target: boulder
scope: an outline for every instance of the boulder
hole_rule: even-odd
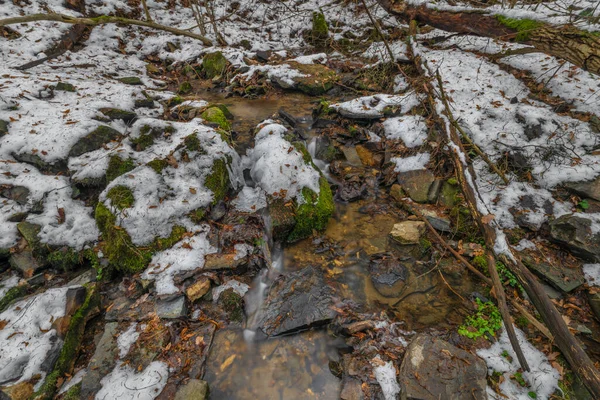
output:
[[[565,187],[570,191],[580,196],[585,198],[589,198],[600,202],[600,176],[595,179],[596,180],[581,182],[570,182],[565,184]]]
[[[574,254],[590,261],[596,262],[600,262],[600,233],[592,233],[592,221],[586,218],[572,214],[568,214],[560,217],[550,223],[550,233],[552,240],[559,244],[568,248]]]
[[[116,140],[120,137],[120,133],[111,127],[105,126],[100,126],[79,140],[71,149],[69,153],[69,157],[76,157],[88,152],[100,149],[104,145],[111,141]]]
[[[403,172],[398,174],[398,183],[413,201],[420,203],[424,203],[428,202],[430,197],[429,195],[430,189],[435,180],[435,176],[429,171],[424,169],[422,170],[418,170]]]
[[[333,296],[335,292],[326,282],[322,271],[318,268],[310,266],[295,272],[281,276],[272,284],[264,305],[264,313],[258,324],[259,329],[265,336],[276,336],[300,331],[329,323],[336,314],[332,308],[334,304]]]
[[[487,367],[485,362],[480,358],[464,350],[458,348],[440,339],[427,335],[421,334],[412,341],[407,350],[400,369],[399,380],[403,396],[409,399],[432,400],[445,399],[450,400],[473,399],[487,400],[486,387]]]
[[[426,226],[423,221],[404,221],[394,225],[392,230],[390,233],[391,237],[396,240],[401,244],[407,245],[412,244],[419,244],[421,236],[425,233]]]

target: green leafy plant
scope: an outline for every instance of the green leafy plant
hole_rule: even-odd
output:
[[[484,336],[495,336],[495,333],[502,327],[502,319],[499,311],[495,305],[491,302],[483,302],[479,299],[476,299],[477,307],[477,312],[473,315],[466,318],[465,323],[458,328],[458,333],[469,338],[474,339]]]
[[[578,207],[583,210],[587,210],[590,206],[588,201],[586,198],[578,203]]]

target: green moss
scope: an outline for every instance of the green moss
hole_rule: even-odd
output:
[[[206,78],[211,79],[223,75],[227,67],[228,61],[219,50],[218,52],[209,53],[205,55],[202,61],[202,68]]]
[[[168,164],[165,160],[161,159],[155,159],[145,164],[148,166],[152,168],[156,173],[161,174],[164,168],[165,168],[169,165]]]
[[[221,128],[225,130],[230,130],[231,127],[229,122],[222,111],[217,107],[213,107],[206,110],[201,114],[201,118],[202,118],[206,121],[211,122],[217,124]]]
[[[479,230],[468,208],[458,205],[450,210],[450,216],[454,225],[455,231],[459,238],[474,243],[482,243],[483,239]]]
[[[311,37],[313,41],[323,41],[327,39],[329,35],[328,36],[329,31],[327,22],[323,13],[314,11],[312,17],[312,26]]]
[[[483,271],[487,271],[487,261],[485,256],[484,255],[481,255],[474,257],[471,262],[472,265],[478,268]]]
[[[157,250],[161,250],[169,248],[173,246],[174,244],[182,239],[184,234],[187,232],[184,226],[175,225],[172,229],[170,236],[166,238],[157,238],[154,242],[154,246]]]
[[[212,104],[208,107],[211,108],[215,107],[219,109],[220,109],[228,120],[233,120],[234,118],[234,116],[225,105],[220,103],[215,103],[217,104]]]
[[[107,194],[107,198],[111,200],[111,204],[118,209],[121,210],[132,207],[135,202],[135,199],[133,193],[130,188],[122,185],[118,185],[113,187],[109,190]]]
[[[61,400],[79,400],[81,397],[81,383],[78,383],[70,388],[64,395]]]
[[[171,98],[166,102],[166,103],[168,107],[173,107],[183,102],[183,99],[179,96],[175,96]]]
[[[447,183],[454,186],[459,184],[458,180],[456,178],[452,177],[447,180]]]
[[[194,133],[190,135],[189,135],[184,139],[184,143],[186,147],[189,151],[193,151],[195,152],[200,151],[203,153],[205,153],[196,134]]]
[[[179,87],[177,93],[183,95],[190,93],[193,89],[191,83],[187,82],[183,82]]]
[[[422,252],[425,253],[431,249],[432,245],[431,241],[424,237],[423,237],[421,238],[420,239],[420,244]]]
[[[240,295],[236,293],[233,289],[229,289],[222,292],[219,298],[219,302],[223,305],[223,309],[227,312],[231,321],[238,322],[242,322],[244,314],[243,309],[243,301]]]
[[[124,77],[117,79],[121,82],[125,84],[132,85],[142,85],[143,83],[139,77]]]
[[[101,232],[105,243],[104,250],[110,264],[120,271],[133,274],[144,270],[148,264],[152,256],[152,251],[137,248],[132,242],[126,230],[116,225],[116,217],[111,212],[103,203],[99,203],[96,208],[95,213],[95,218],[98,226]]]
[[[10,304],[12,304],[15,300],[24,296],[27,294],[27,289],[26,285],[19,285],[9,289],[4,296],[0,301],[0,313],[6,310]]]
[[[135,167],[133,160],[129,159],[124,160],[117,155],[113,155],[110,159],[106,173],[106,183],[109,183],[118,177],[134,169]]]
[[[303,155],[303,160],[308,164],[316,168],[313,163],[312,158],[304,143],[303,143],[299,141],[295,141],[291,144]]]
[[[310,236],[313,232],[313,230],[320,231],[324,230],[334,210],[333,194],[327,180],[322,176],[319,181],[320,185],[320,191],[319,195],[307,188],[302,189],[302,193],[305,203],[298,207],[296,213],[296,224],[288,237],[288,242],[293,242]]]
[[[318,112],[319,115],[329,115],[334,113],[335,111],[334,109],[330,107],[330,102],[323,99],[321,99],[319,103]]]
[[[60,249],[53,252],[48,255],[47,260],[50,265],[61,270],[65,271],[69,271],[74,269],[77,265],[81,264],[82,258],[78,252],[70,248],[63,248],[65,249]]]
[[[213,164],[212,171],[206,178],[204,185],[213,192],[213,199],[212,203],[213,205],[224,198],[228,191],[230,182],[229,177],[229,173],[227,169],[227,162],[223,159],[216,159]]]
[[[188,216],[194,223],[198,224],[203,221],[206,214],[206,210],[202,208],[198,208],[190,213]]]
[[[76,90],[75,86],[69,83],[61,82],[60,82],[55,85],[55,90],[60,91],[76,92]]]
[[[333,88],[334,84],[340,79],[336,72],[321,64],[301,64],[294,62],[289,62],[291,67],[298,70],[298,71],[305,76],[295,77],[294,80],[297,84],[297,88],[303,92],[311,96],[321,96],[326,92]]]
[[[52,399],[57,389],[58,380],[66,374],[72,372],[81,341],[82,341],[88,316],[91,311],[98,306],[100,300],[99,291],[97,291],[95,285],[93,283],[87,287],[86,299],[82,305],[71,318],[62,349],[51,373],[46,378],[41,388],[33,395],[33,399],[39,400],[44,399]]]
[[[154,139],[156,135],[154,133],[152,129],[149,125],[144,125],[140,130],[140,135],[136,138],[130,139],[132,144],[134,145],[137,151],[142,151],[154,144]]]
[[[533,20],[529,19],[515,19],[506,17],[501,15],[497,15],[496,17],[499,22],[509,28],[517,31],[517,36],[516,34],[515,40],[519,42],[523,42],[529,40],[531,32],[543,26],[544,24],[538,21]]]

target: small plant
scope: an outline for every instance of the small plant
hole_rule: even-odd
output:
[[[476,299],[477,307],[477,311],[475,315],[467,317],[465,324],[460,326],[458,330],[458,333],[469,338],[474,339],[484,336],[490,335],[495,337],[495,333],[502,327],[502,319],[499,311],[495,305],[491,302],[483,302],[478,298]]]
[[[516,372],[513,376],[513,377],[518,384],[523,387],[527,387],[527,383],[523,377],[521,372]]]
[[[584,199],[578,203],[578,207],[584,211],[588,209],[590,205],[587,199]]]

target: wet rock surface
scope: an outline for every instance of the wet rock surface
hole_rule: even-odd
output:
[[[411,264],[410,260],[400,260],[389,253],[375,254],[369,262],[369,273],[374,286],[381,294],[387,297],[392,297],[398,294],[404,285],[408,277],[408,267],[404,264]]]
[[[600,261],[600,233],[592,233],[592,221],[586,218],[570,214],[556,219],[550,223],[550,234],[553,240],[562,245],[568,248],[574,253],[582,257],[591,261]]]

